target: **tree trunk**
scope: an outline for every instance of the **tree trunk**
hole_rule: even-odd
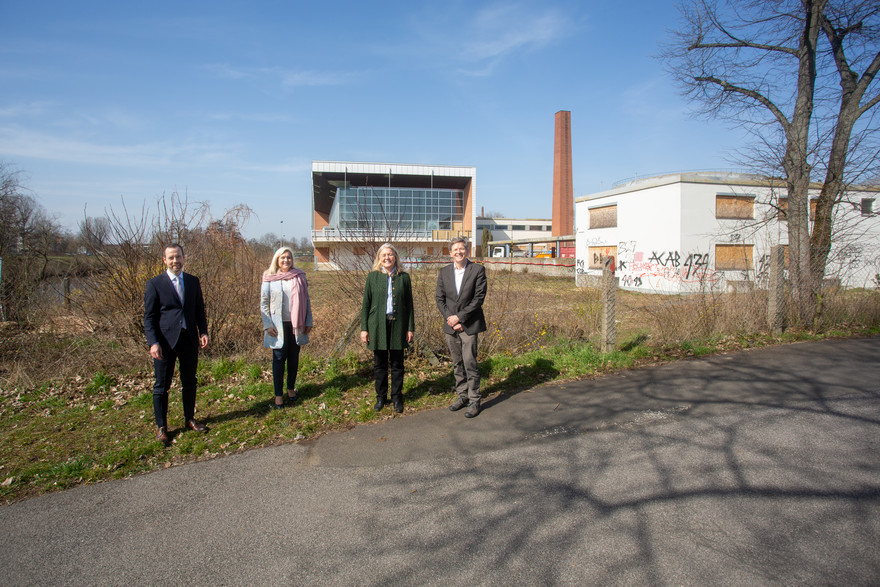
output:
[[[798,60],[798,87],[794,111],[786,132],[786,150],[782,162],[787,176],[788,196],[788,216],[789,256],[792,296],[798,320],[802,326],[812,326],[815,307],[815,293],[811,273],[809,219],[809,196],[810,168],[807,157],[809,146],[809,131],[812,114],[816,77],[816,54],[818,37],[821,30],[820,20],[826,1],[820,0],[814,2],[804,0],[803,4],[805,12],[804,27],[800,40],[797,54]]]
[[[811,262],[814,281],[814,288],[819,289],[824,278],[826,265],[832,242],[832,224],[834,207],[840,199],[845,187],[845,171],[851,136],[856,122],[862,114],[876,104],[876,97],[862,109],[861,101],[869,85],[880,70],[880,51],[876,54],[860,80],[856,72],[851,69],[843,49],[843,39],[847,32],[836,29],[827,18],[822,21],[826,36],[831,46],[840,79],[841,95],[838,116],[826,170],[825,180],[817,202],[816,218],[811,239]]]

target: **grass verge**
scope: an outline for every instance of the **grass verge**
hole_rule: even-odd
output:
[[[78,485],[114,479],[258,447],[312,438],[330,431],[397,416],[386,410],[377,415],[373,410],[372,366],[352,354],[329,361],[302,356],[298,381],[299,399],[293,407],[274,411],[270,365],[232,359],[204,360],[200,363],[197,416],[209,425],[207,435],[183,430],[179,399],[175,386],[169,411],[173,443],[168,449],[155,442],[151,392],[152,375],[144,371],[121,376],[100,371],[91,378],[48,383],[24,392],[2,393],[0,404],[0,500],[7,503]],[[484,396],[515,391],[542,383],[593,377],[637,366],[729,351],[825,337],[803,333],[791,333],[778,337],[760,334],[723,336],[662,346],[648,345],[646,335],[636,335],[619,345],[619,350],[603,355],[589,341],[551,340],[540,348],[516,355],[497,354],[481,362]],[[433,366],[416,358],[409,358],[405,383],[406,411],[403,415],[448,404],[453,398],[450,365]],[[836,337],[879,334],[879,328],[833,332]]]

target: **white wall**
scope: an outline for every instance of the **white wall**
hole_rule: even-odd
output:
[[[779,196],[768,187],[759,185],[742,185],[721,181],[711,183],[705,180],[687,181],[653,178],[645,182],[579,199],[575,204],[577,213],[576,246],[578,284],[585,284],[584,276],[599,276],[602,270],[590,269],[589,247],[617,246],[617,275],[621,288],[648,292],[671,293],[733,288],[746,281],[764,287],[768,276],[770,247],[777,244],[787,244],[787,224],[776,220],[776,207]],[[846,287],[877,287],[876,276],[880,271],[880,215],[863,216],[859,205],[862,197],[876,197],[876,192],[854,193],[837,208],[834,227],[834,244],[828,261],[826,277],[839,279]],[[748,244],[753,246],[753,266],[747,271],[716,271],[715,244]],[[748,220],[716,219],[716,194],[755,195],[755,218]],[[589,229],[589,209],[617,203],[617,228]],[[879,197],[875,210],[880,206]]]
[[[663,292],[678,292],[677,277],[681,265],[680,250],[681,239],[680,192],[675,185],[666,185],[632,192],[576,202],[578,225],[576,233],[577,274],[582,275],[600,275],[600,270],[590,269],[589,248],[600,246],[617,246],[617,274],[622,288]],[[617,204],[617,228],[589,229],[589,209],[613,204]]]

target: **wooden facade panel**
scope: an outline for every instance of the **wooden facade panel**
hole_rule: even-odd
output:
[[[589,228],[591,229],[617,227],[617,204],[589,209]]]
[[[716,195],[716,218],[723,219],[750,219],[754,218],[754,206],[755,196]]]
[[[720,271],[725,270],[752,270],[754,266],[753,261],[753,252],[754,246],[743,244],[723,245],[715,244],[715,269]]]
[[[617,250],[617,246],[596,246],[594,247],[589,247],[589,269],[604,269],[604,258],[611,257],[614,259],[613,266],[616,266]]]

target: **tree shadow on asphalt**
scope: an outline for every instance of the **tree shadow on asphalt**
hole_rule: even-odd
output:
[[[877,578],[880,567],[875,545],[880,537],[880,459],[876,449],[880,431],[880,389],[868,382],[880,380],[876,342],[853,346],[851,357],[868,371],[857,376],[841,369],[839,357],[822,355],[819,344],[786,350],[784,363],[775,364],[741,355],[733,361],[719,356],[681,375],[671,365],[618,379],[627,396],[606,385],[592,385],[590,402],[598,409],[632,411],[633,407],[689,402],[696,406],[685,412],[626,420],[609,427],[550,437],[539,443],[517,445],[513,450],[452,456],[433,466],[386,468],[353,496],[367,513],[383,509],[389,495],[398,496],[394,516],[360,516],[346,544],[346,555],[358,560],[375,560],[375,536],[384,536],[383,550],[419,565],[396,565],[372,578],[372,584],[425,584],[455,572],[456,584],[490,580],[497,572],[526,584],[773,584],[777,583],[866,584]],[[726,405],[733,409],[696,409]]]
[[[542,383],[555,379],[560,373],[555,367],[551,360],[543,358],[535,358],[531,364],[517,366],[503,379],[481,388],[483,399],[480,406],[483,410],[488,409],[522,392]],[[431,395],[454,393],[454,378],[452,374],[452,366],[450,363],[446,375],[438,376],[421,381],[415,386],[406,390],[404,397],[412,400]],[[479,363],[480,374],[483,381],[490,375],[498,361],[490,358]]]

